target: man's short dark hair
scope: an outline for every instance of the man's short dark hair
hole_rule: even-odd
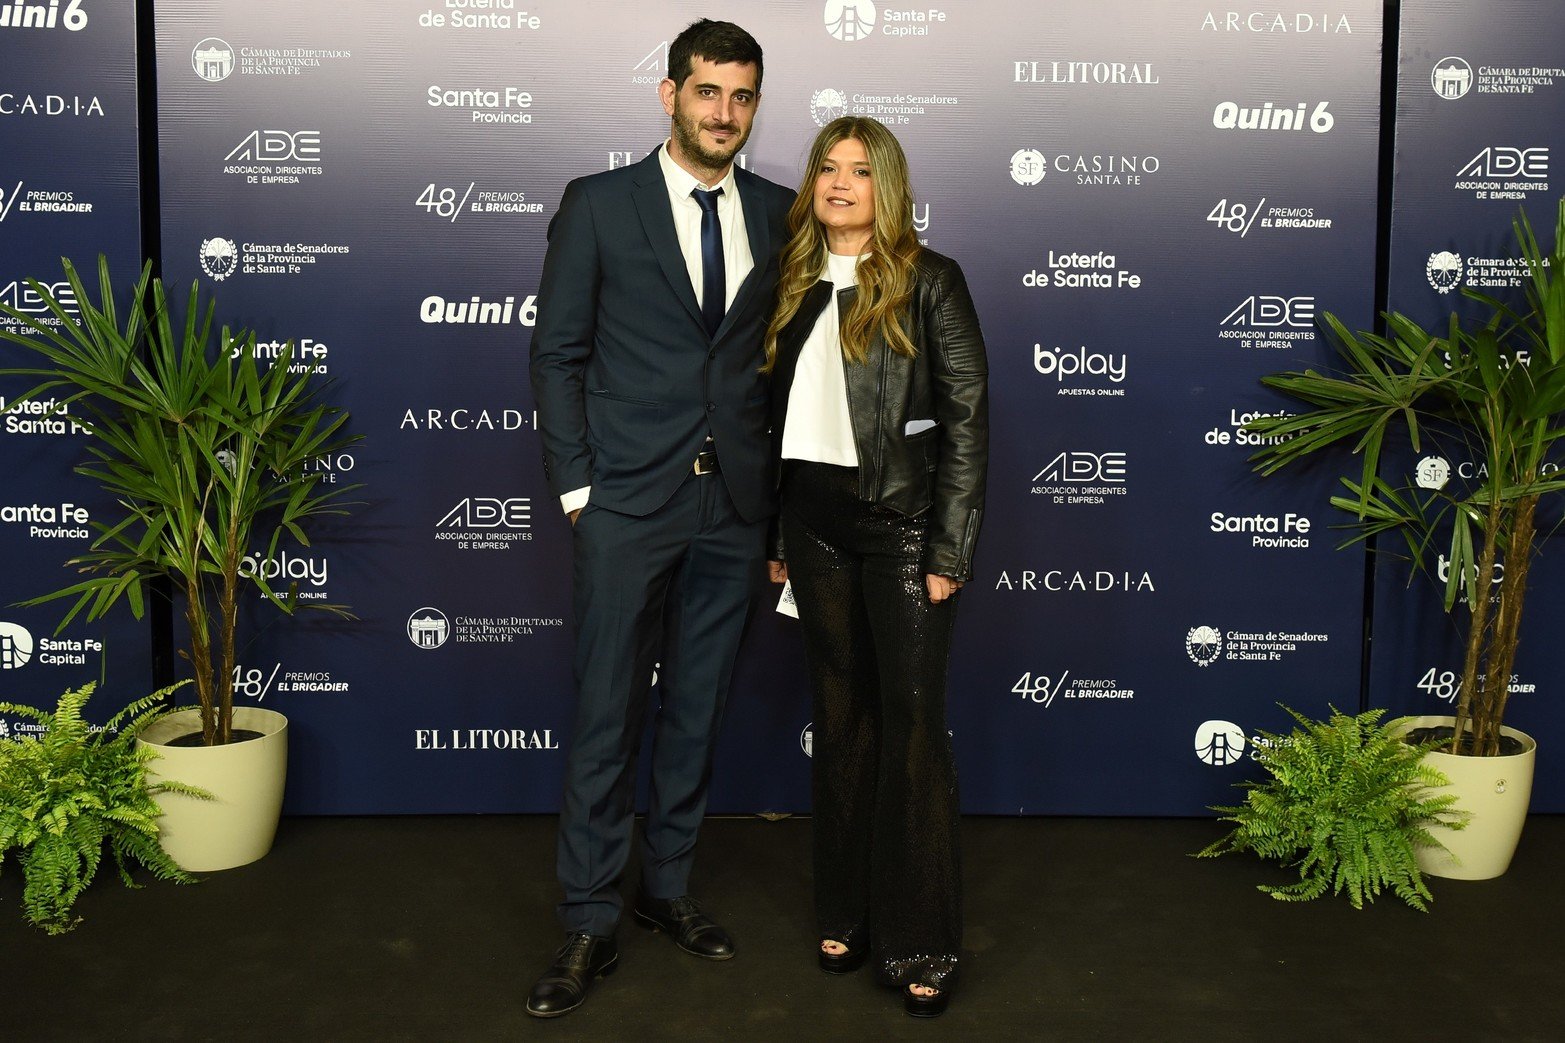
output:
[[[756,91],[760,89],[763,64],[761,47],[749,33],[734,23],[707,19],[701,19],[687,26],[670,44],[668,55],[668,75],[678,91],[693,71],[694,60],[699,57],[718,64],[726,63],[753,64],[756,68]]]

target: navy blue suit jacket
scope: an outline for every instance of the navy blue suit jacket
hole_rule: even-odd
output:
[[[774,305],[779,250],[787,240],[786,215],[795,193],[738,167],[734,169],[754,265],[743,281],[715,337],[707,335],[679,244],[657,151],[635,165],[575,179],[567,187],[550,226],[531,352],[531,375],[548,482],[556,496],[590,484],[592,503],[626,514],[644,517],[665,504],[688,475],[708,433],[714,437],[722,478],[740,515],[752,523],[775,512],[775,488],[768,439],[768,382],[761,372],[764,331]]]

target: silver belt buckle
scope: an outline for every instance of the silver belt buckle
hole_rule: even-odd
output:
[[[712,449],[698,453],[693,466],[694,475],[703,475],[716,472],[718,468],[717,455]]]

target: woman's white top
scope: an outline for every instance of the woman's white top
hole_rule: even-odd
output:
[[[790,390],[782,448],[782,457],[852,467],[859,465],[848,407],[837,295],[840,290],[856,284],[856,269],[863,256],[828,254],[823,278],[835,287],[828,302],[801,348]]]

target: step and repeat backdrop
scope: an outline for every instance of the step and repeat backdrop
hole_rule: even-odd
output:
[[[0,8],[0,302],[52,326],[60,325],[26,281],[36,278],[73,314],[76,301],[59,262],[71,256],[97,300],[97,256],[106,255],[125,291],[133,284],[141,265],[135,16],[132,3],[72,2],[8,4]],[[40,382],[26,377],[0,378],[0,700],[51,706],[63,691],[93,680],[101,683],[90,709],[99,720],[152,689],[151,642],[148,627],[123,610],[94,626],[75,623],[57,634],[65,602],[24,609],[14,603],[70,585],[76,575],[64,562],[87,549],[93,534],[89,524],[113,508],[107,497],[71,469],[86,459],[84,434],[55,394],[20,403],[14,399]],[[23,350],[0,341],[0,368],[33,364]],[[0,714],[0,737],[28,733],[33,723]],[[0,329],[21,325],[0,315]]]
[[[1463,296],[1466,287],[1522,304],[1522,262],[1511,226],[1523,207],[1545,247],[1552,243],[1557,203],[1565,189],[1551,162],[1565,152],[1565,8],[1513,0],[1475,7],[1445,0],[1403,0],[1398,78],[1389,307],[1441,331],[1453,310],[1478,325],[1489,316],[1490,308]],[[1414,570],[1406,559],[1388,554],[1376,560],[1370,690],[1375,701],[1398,712],[1451,713],[1463,665],[1462,633],[1439,609],[1447,565],[1442,555],[1434,563],[1434,576]],[[1545,740],[1565,733],[1565,706],[1557,696],[1563,678],[1553,639],[1565,625],[1565,560],[1550,540],[1530,571],[1528,606],[1506,714],[1506,722]],[[1402,458],[1408,471],[1424,460],[1434,483],[1461,484],[1481,475],[1482,462],[1460,445],[1435,443]],[[1534,810],[1565,810],[1565,767],[1546,747],[1538,758]],[[1539,512],[1541,532],[1559,525],[1560,511]],[[1498,585],[1506,565],[1501,561],[1491,581]]]
[[[1365,555],[1335,548],[1331,466],[1262,481],[1250,472],[1245,419],[1290,407],[1257,383],[1262,374],[1330,361],[1317,321],[1327,310],[1360,328],[1373,323],[1382,28],[1378,1],[1229,10],[1198,3],[1004,0],[939,7],[852,0],[751,3],[424,0],[269,5],[163,0],[155,24],[163,272],[172,283],[204,282],[228,321],[256,329],[265,353],[294,341],[299,363],[320,366],[364,442],[315,466],[328,482],[363,485],[354,517],[251,566],[357,612],[359,620],[277,619],[256,603],[238,680],[242,699],[284,711],[293,723],[288,809],[299,814],[554,810],[572,705],[568,526],[543,479],[526,363],[548,223],[570,178],[642,160],[668,133],[657,95],[670,38],[698,16],[729,18],[751,30],[767,52],[762,106],[742,163],[792,187],[814,132],[843,113],[875,116],[896,131],[911,158],[920,238],[963,264],[986,328],[994,430],[986,527],[959,623],[949,718],[970,813],[1199,814],[1247,776],[1254,732],[1286,726],[1279,702],[1313,715],[1358,705],[1364,650]],[[807,811],[811,725],[796,623],[759,608],[735,684],[714,783],[713,811]],[[1412,156],[1409,173],[1429,199],[1416,249],[1455,250],[1472,205],[1474,230],[1510,207],[1454,192],[1433,146]],[[1462,138],[1512,149],[1555,110],[1513,103],[1514,132],[1485,115],[1460,115]],[[1376,659],[1375,703],[1444,705],[1408,669]],[[26,596],[20,562],[52,555],[6,531],[4,600]],[[77,94],[65,35],[0,26],[0,42],[45,45]],[[1487,57],[1465,43],[1472,66],[1544,64],[1522,52]],[[6,256],[0,276],[44,262],[62,248],[36,242],[47,257]],[[1499,31],[1486,24],[1454,23],[1469,41]],[[1451,664],[1418,644],[1419,662]]]

